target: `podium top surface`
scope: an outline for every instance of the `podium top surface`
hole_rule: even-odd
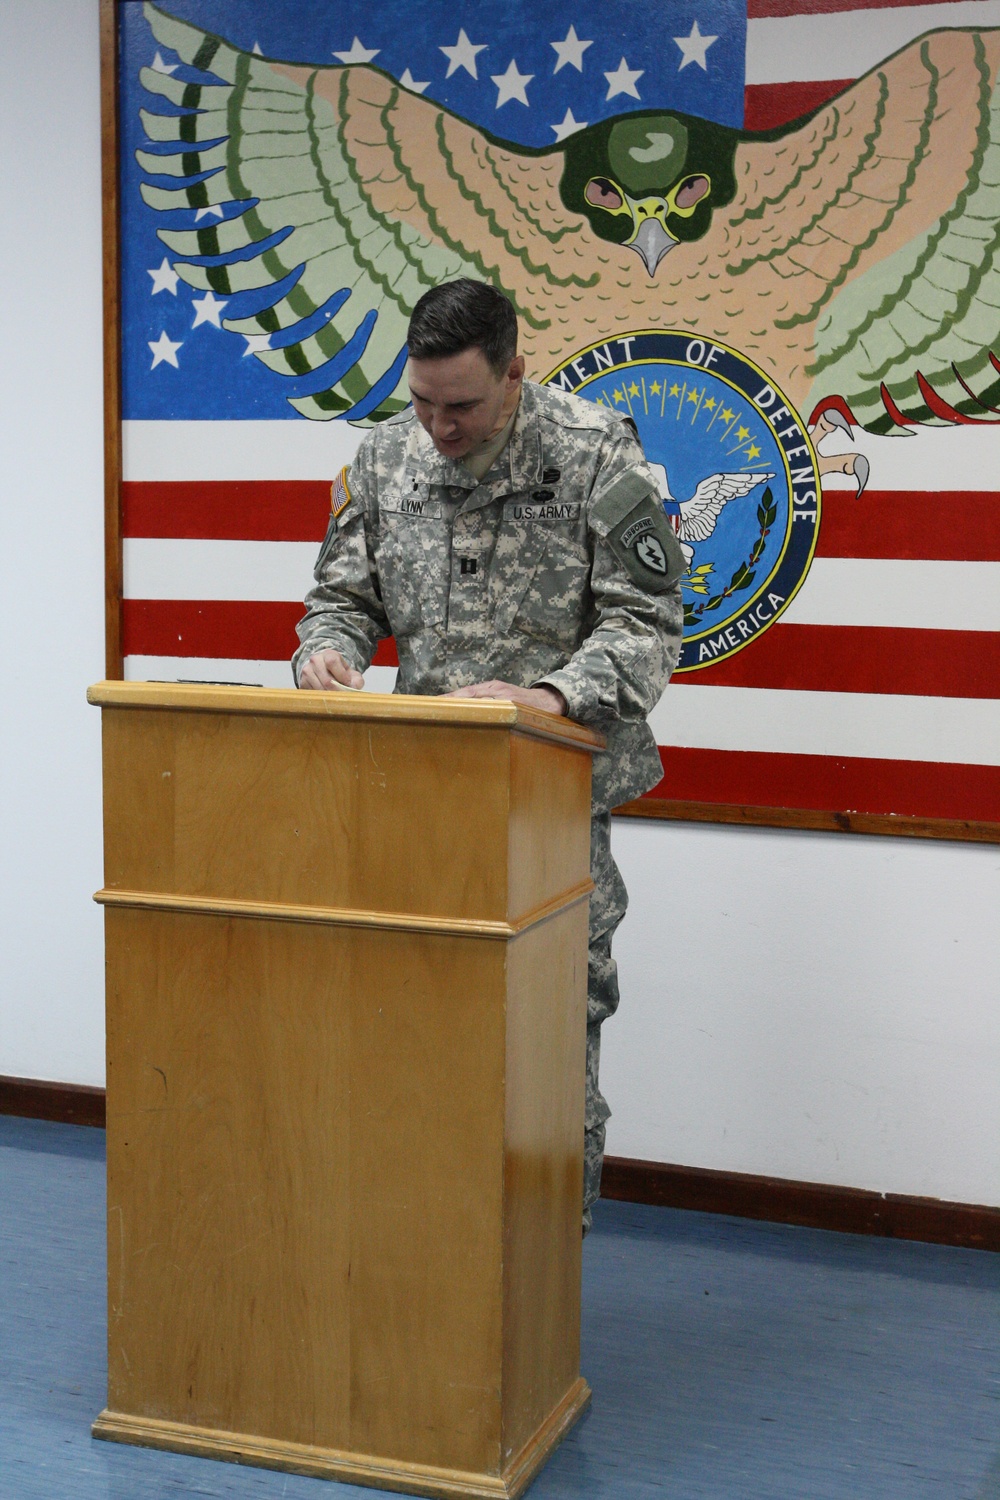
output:
[[[603,736],[567,718],[500,699],[476,699],[384,694],[348,690],[325,692],[230,685],[106,680],[88,688],[87,702],[102,707],[222,713],[268,717],[311,718],[503,729],[561,743],[584,751],[597,752],[605,747]]]

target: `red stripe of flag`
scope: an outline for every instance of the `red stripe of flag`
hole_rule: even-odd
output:
[[[883,815],[912,816],[993,822],[1000,821],[1000,767],[861,758],[659,747],[665,776],[647,797],[744,806],[766,806]]]
[[[802,15],[835,13],[858,10],[908,7],[941,3],[941,0],[748,0],[747,13],[749,19],[793,17]],[[943,0],[943,3],[960,3],[960,0]]]
[[[825,492],[817,556],[987,561],[1000,561],[1000,493],[965,491],[931,492],[869,490],[860,498],[840,490]],[[128,537],[321,542],[329,519],[329,484],[325,481],[164,483],[129,482],[123,485],[123,534]]]
[[[677,677],[675,682],[695,685],[992,699],[1000,697],[1000,633],[902,628],[776,624],[743,650],[724,661]]]
[[[679,684],[977,698],[1000,697],[1000,633],[778,624],[754,641],[753,647],[721,662],[676,678]],[[289,658],[298,645],[295,627],[303,612],[301,604],[276,602],[141,600],[124,600],[124,647],[126,655],[197,657],[282,661]],[[394,641],[381,642],[375,660],[377,665],[398,665]]]
[[[792,82],[772,84],[747,84],[744,89],[744,128],[753,131],[766,131],[797,119],[812,112],[851,85],[856,80],[850,79]]]
[[[123,655],[190,657],[280,661],[289,659],[299,644],[294,625],[304,616],[302,603],[246,601],[195,601],[126,599],[123,603]],[[380,643],[375,656],[375,665],[399,665],[394,642],[390,639]]]
[[[841,490],[824,492],[816,556],[922,560],[999,561],[1000,553],[1000,493],[972,491],[919,492],[915,491],[866,491],[862,498]]]
[[[330,518],[330,481],[125,482],[122,487],[124,537],[292,541],[322,541]]]

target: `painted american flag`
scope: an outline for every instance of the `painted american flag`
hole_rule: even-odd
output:
[[[978,417],[938,427],[914,425],[909,438],[834,433],[832,444],[867,455],[872,483],[860,499],[851,476],[826,476],[818,548],[805,583],[779,621],[746,650],[675,679],[652,717],[665,769],[651,800],[1000,824],[1000,438],[986,410]],[[253,359],[253,338],[224,331],[221,297],[184,285],[155,233],[164,220],[141,201],[135,151],[149,148],[139,110],[165,107],[139,83],[142,66],[184,81],[185,66],[156,40],[138,5],[122,6],[121,79],[124,394],[123,635],[126,677],[292,685],[288,662],[319,542],[327,526],[330,479],[353,455],[364,431],[341,421],[306,421],[287,405],[285,384]],[[164,0],[164,8],[254,51],[315,61],[369,61],[498,135],[537,147],[589,122],[661,104],[748,129],[770,130],[819,106],[921,34],[940,26],[1000,26],[1000,0],[858,6],[835,0],[751,0],[748,11],[732,3],[551,4],[542,15],[527,5],[324,6],[234,5],[221,0]],[[393,645],[385,642],[367,676],[368,688],[388,692],[396,675]],[[288,40],[286,9],[294,9],[299,31]]]

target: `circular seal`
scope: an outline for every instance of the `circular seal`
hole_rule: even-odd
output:
[[[751,644],[780,616],[804,581],[813,556],[820,523],[821,491],[816,455],[801,418],[779,390],[752,361],[728,346],[678,331],[642,331],[604,341],[579,352],[546,378],[544,384],[592,399],[635,421],[647,459],[658,479],[664,507],[684,552],[687,570],[681,581],[684,604],[683,648],[676,671],[687,673],[720,661]]]

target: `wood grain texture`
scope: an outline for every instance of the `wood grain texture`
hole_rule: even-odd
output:
[[[428,1466],[370,1458],[352,1453],[247,1434],[224,1432],[205,1427],[126,1415],[107,1409],[92,1423],[92,1435],[96,1438],[276,1470],[396,1492],[440,1497],[444,1500],[506,1500],[510,1492],[501,1478]]]
[[[107,784],[117,788],[105,821],[105,887],[282,905],[392,911],[417,916],[502,921],[506,920],[507,736],[460,727],[449,733],[446,757],[434,725],[175,712],[105,710],[104,753]]]
[[[852,1187],[810,1183],[610,1156],[606,1160],[601,1194],[608,1199],[860,1234],[1000,1252],[1000,1207],[896,1194],[883,1195]],[[104,1128],[105,1122],[105,1090],[88,1086],[0,1076],[0,1114]]]
[[[498,1478],[422,1465],[362,1459],[357,1455],[233,1433],[221,1433],[153,1419],[137,1419],[105,1409],[91,1427],[94,1436],[113,1441],[219,1459],[398,1492],[439,1497],[443,1500],[518,1500],[551,1453],[589,1406],[592,1394],[584,1381],[579,1379],[506,1471]]]
[[[108,678],[123,678],[122,631],[123,562],[121,498],[122,469],[121,318],[119,183],[118,9],[116,0],[100,0],[101,156],[102,218],[105,566],[105,670]]]
[[[513,922],[414,916],[404,913],[206,898],[182,897],[127,890],[99,890],[94,897],[95,902],[106,907],[182,912],[233,917],[426,932],[449,933],[453,935],[507,940],[574,905],[587,901],[594,883],[590,879],[523,913]]]
[[[837,812],[821,810],[761,807],[653,798],[640,798],[615,808],[614,815],[658,820],[719,823],[732,825],[795,828],[846,833],[938,839],[965,842],[1000,843],[1000,823]]]
[[[116,696],[104,709],[108,1081],[109,1409],[96,1434],[199,1451],[190,1432],[209,1430],[220,1456],[300,1468],[303,1453],[323,1471],[361,1479],[396,1465],[411,1489],[433,1470],[433,1493],[513,1493],[505,1469],[524,1485],[587,1399],[579,1374],[579,1223],[587,918],[590,745],[571,733],[525,737],[513,705],[448,704],[440,717],[350,700],[334,711],[295,711],[306,694],[249,695],[256,711],[232,711],[228,694],[191,713],[189,695],[163,702]],[[538,835],[509,831],[515,805],[524,819],[554,817],[555,855]],[[476,1475],[479,1488],[441,1489],[440,1474]],[[512,914],[512,891],[531,894],[536,904]]]
[[[507,945],[504,1233],[503,1465],[509,1465],[531,1441],[541,1411],[553,1410],[578,1375],[580,1354],[581,1237],[578,1208],[582,1200],[582,1141],[584,1110],[588,906],[580,904]]]
[[[510,736],[510,789],[508,819],[508,914],[513,922],[539,906],[549,892],[566,890],[572,883],[575,872],[589,864],[590,794],[591,767],[588,759],[569,746],[558,746],[518,734]]]
[[[567,718],[500,699],[493,700],[351,692],[313,692],[296,689],[266,688],[231,685],[104,681],[91,686],[86,695],[89,703],[102,707],[170,709],[180,711],[318,718],[322,720],[349,719],[357,722],[380,721],[486,728],[506,727],[523,734],[596,752],[606,745],[602,735]]]
[[[109,1406],[131,1414],[452,1468],[499,1472],[500,1421],[504,947],[430,936],[119,911],[108,913]]]
[[[171,690],[163,706],[105,706],[103,745],[105,785],[114,788],[105,815],[105,890],[307,907],[386,911],[420,917],[505,923],[523,917],[527,900],[535,904],[560,896],[560,880],[580,886],[576,870],[586,853],[579,819],[589,816],[589,747],[516,734],[521,710],[509,705],[391,698],[371,706],[353,697],[334,713],[321,712],[325,695],[235,688],[233,697],[195,713],[176,708]],[[228,712],[228,703],[243,699],[258,712]],[[552,820],[553,838],[528,826]]]

